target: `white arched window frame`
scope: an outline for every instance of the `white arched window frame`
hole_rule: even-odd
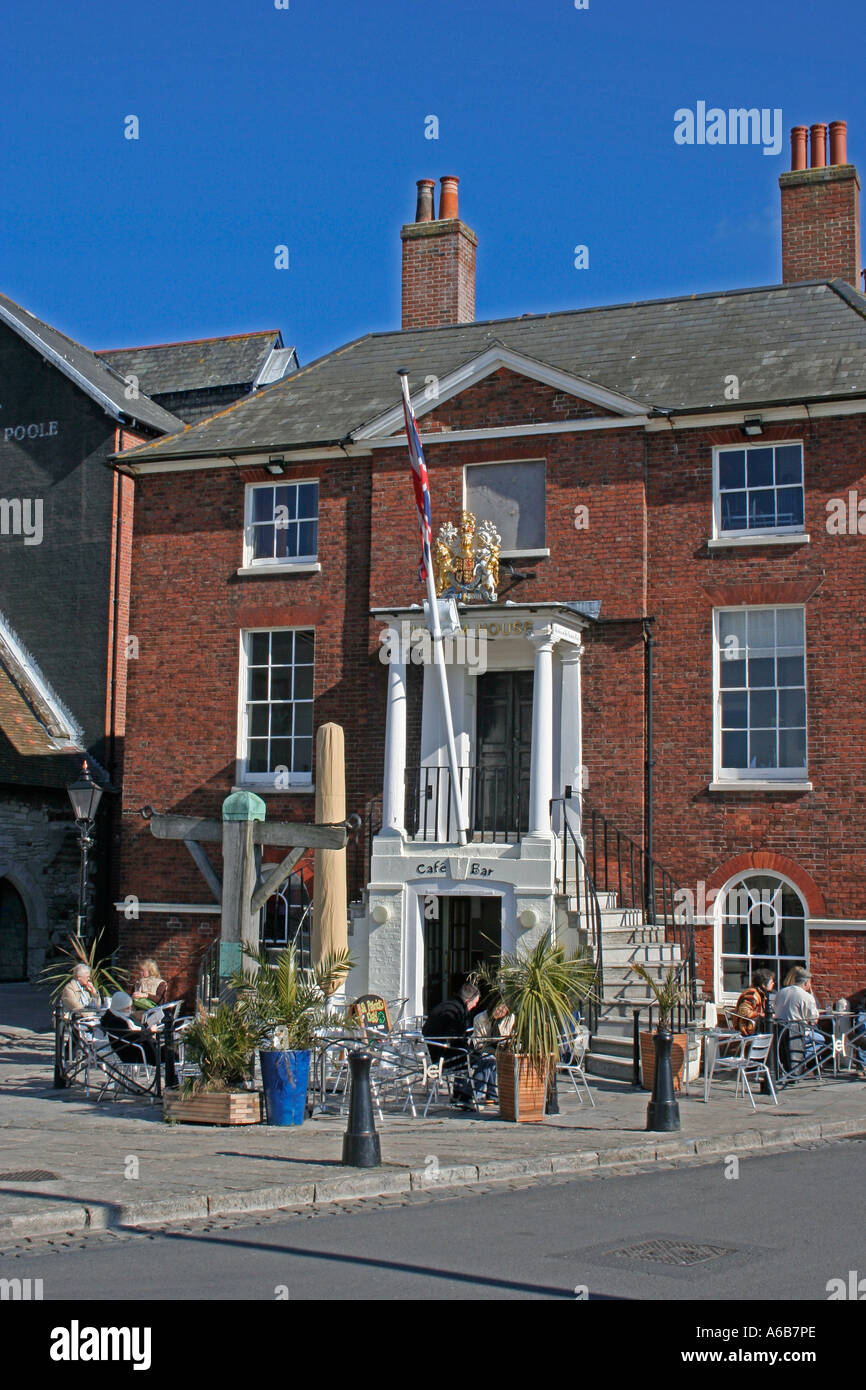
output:
[[[753,972],[760,967],[772,969],[776,977],[777,988],[781,987],[784,977],[794,965],[809,965],[809,912],[804,896],[789,877],[775,870],[750,869],[732,876],[719,891],[713,903],[715,998],[722,1002],[734,1001],[750,983]],[[746,892],[733,897],[742,886]]]

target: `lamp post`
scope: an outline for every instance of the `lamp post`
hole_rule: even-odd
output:
[[[97,810],[103,791],[92,779],[85,759],[81,777],[68,786],[67,790],[73,810],[80,841],[81,859],[80,863],[78,912],[76,922],[76,935],[79,939],[85,935],[87,909],[86,902],[88,854],[94,843],[92,832]]]

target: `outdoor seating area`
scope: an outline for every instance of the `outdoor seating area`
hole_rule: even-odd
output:
[[[486,1040],[483,1054],[469,1031],[462,1045],[452,1037],[424,1035],[424,1016],[405,1016],[406,999],[379,1000],[368,997],[336,1007],[328,1026],[317,1028],[313,1034],[305,1112],[310,1117],[348,1114],[351,1052],[360,1050],[370,1057],[370,1086],[377,1119],[382,1123],[390,1113],[423,1119],[459,1110],[476,1115],[498,1113],[495,1054],[506,1038]],[[786,1088],[811,1084],[822,1085],[827,1078],[859,1080],[857,1053],[866,1043],[866,1031],[853,1010],[821,1013],[820,1028],[814,1030],[801,1023],[777,1023],[748,1035],[736,1029],[737,1013],[729,1008],[714,1026],[699,1027],[704,1102],[713,1104],[728,1095],[750,1103],[753,1112],[763,1098],[777,1107]],[[106,1003],[72,1014],[56,1011],[56,1074],[64,1087],[81,1086],[87,1099],[113,1101],[125,1096],[157,1103],[170,1090],[201,1079],[201,1065],[187,1054],[186,1035],[194,1021],[179,1001],[161,1006],[154,1028],[152,1051],[135,1041],[119,1043],[100,1026]],[[551,1071],[566,1094],[594,1109],[597,1099],[584,1067],[591,1035],[579,1017],[560,1035],[557,1059]],[[253,1057],[243,1084],[248,1091],[261,1088],[261,1068]],[[478,1061],[483,1056],[489,1061],[482,1086],[477,1084]],[[683,1092],[690,1094],[688,1071],[684,1069]]]
[[[862,1016],[853,1009],[820,1011],[814,1027],[802,1021],[759,1020],[759,1031],[744,1033],[734,1025],[741,1021],[734,1010],[724,1011],[724,1026],[703,1029],[703,1058],[704,1100],[709,1102],[714,1083],[733,1078],[735,1082],[735,1095],[747,1096],[755,1110],[755,1098],[749,1081],[757,1082],[761,1092],[778,1104],[778,1095],[784,1088],[808,1083],[823,1084],[826,1078],[861,1080],[862,1068],[858,1062],[858,1053],[866,1044],[866,1028],[859,1020]]]

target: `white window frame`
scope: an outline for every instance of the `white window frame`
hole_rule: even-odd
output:
[[[713,654],[713,755],[714,776],[713,790],[739,786],[748,788],[763,783],[778,784],[782,790],[787,783],[799,789],[810,790],[812,785],[808,782],[809,736],[808,669],[807,665],[808,649],[806,626],[806,604],[723,605],[713,609],[712,632]],[[720,614],[729,612],[747,614],[751,612],[766,611],[778,612],[786,609],[802,611],[804,623],[804,687],[806,703],[806,765],[802,768],[762,768],[734,770],[722,767],[721,672],[721,646],[719,638]]]
[[[521,458],[500,458],[466,462],[462,469],[462,510],[468,510],[467,485],[467,469],[497,466],[528,464],[541,464],[544,469],[544,489],[542,518],[545,542],[548,536],[547,515],[547,457]],[[502,549],[500,553],[502,559],[517,558],[546,558],[550,556],[550,548],[546,545],[539,548],[528,548]],[[488,518],[476,516],[479,523]]]
[[[723,915],[724,904],[728,893],[736,883],[755,876],[766,876],[778,879],[794,892],[802,904],[804,916],[804,944],[805,968],[810,969],[810,919],[808,905],[801,889],[785,874],[775,869],[747,868],[731,876],[717,893],[712,904],[715,998],[719,1002],[725,1004],[734,1003],[740,995],[723,989]],[[776,978],[776,991],[783,987],[781,979]]]
[[[320,513],[321,491],[319,478],[313,477],[286,480],[280,477],[245,485],[242,574],[258,570],[295,569],[308,571],[312,569],[318,571],[321,567],[318,563],[318,527],[320,523]],[[316,553],[302,556],[271,557],[255,557],[253,543],[253,495],[256,490],[279,487],[298,487],[311,484],[317,487],[317,510],[316,514],[317,536]]]
[[[239,695],[237,729],[236,766],[236,782],[239,787],[277,792],[313,791],[313,763],[316,736],[315,715],[316,693],[315,683],[316,661],[316,628],[309,625],[261,626],[241,629],[239,633]],[[249,772],[247,755],[248,733],[248,701],[247,697],[249,664],[248,655],[248,640],[253,634],[265,633],[288,632],[312,633],[314,645],[312,706],[313,710],[311,764],[310,773],[290,773],[287,787],[276,786],[274,772],[255,773]]]
[[[711,546],[721,547],[727,545],[796,543],[810,540],[805,528],[805,450],[803,440],[763,440],[740,444],[713,445],[712,469],[713,481],[712,532]],[[800,447],[804,516],[803,523],[786,526],[722,530],[721,522],[720,454],[741,449],[746,453],[757,448],[795,446]]]

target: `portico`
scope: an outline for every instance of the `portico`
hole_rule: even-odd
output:
[[[516,604],[460,604],[457,625],[446,631],[445,651],[460,783],[455,788],[448,764],[441,700],[430,655],[425,613],[420,606],[373,611],[373,617],[382,624],[381,658],[388,668],[382,826],[373,840],[366,916],[355,928],[367,934],[363,985],[391,997],[408,997],[407,1012],[423,1013],[431,959],[431,941],[449,941],[447,923],[466,921],[466,932],[478,949],[479,933],[471,924],[499,918],[494,952],[513,950],[519,939],[555,929],[555,897],[561,853],[559,807],[550,804],[567,787],[582,784],[581,675],[584,631],[597,614],[597,603]],[[407,739],[411,722],[417,751],[418,710],[409,712],[409,664],[423,665],[420,719],[420,756],[409,757]],[[459,796],[469,830],[466,845],[458,844],[455,800]],[[471,899],[461,905],[442,910],[453,899]],[[498,905],[484,908],[483,899],[498,898]],[[455,955],[461,969],[471,957]],[[448,987],[448,969],[440,971]]]

